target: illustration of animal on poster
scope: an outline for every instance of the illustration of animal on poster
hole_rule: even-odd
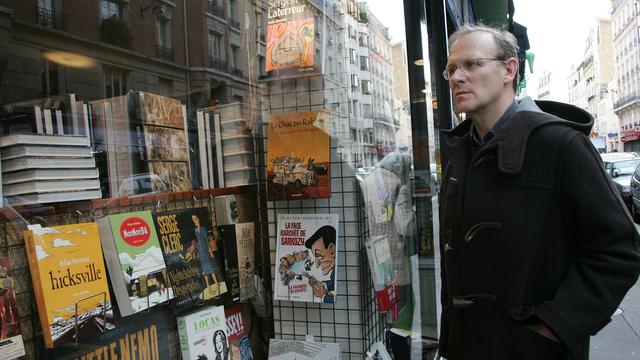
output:
[[[324,111],[311,111],[270,116],[268,127],[268,148],[267,181],[268,200],[303,199],[328,198],[331,194],[330,183],[330,143],[328,113]]]

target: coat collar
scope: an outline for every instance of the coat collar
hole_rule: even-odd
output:
[[[522,170],[527,144],[530,137],[536,130],[546,126],[555,124],[568,126],[588,135],[593,124],[593,117],[586,111],[575,106],[551,101],[536,101],[535,103],[525,104],[513,114],[512,118],[497,132],[496,136],[486,143],[476,156],[497,149],[497,160],[499,171],[510,174],[517,174]],[[445,148],[450,156],[457,157],[459,151],[466,151],[471,144],[470,129],[472,120],[468,119],[451,130],[442,130]]]

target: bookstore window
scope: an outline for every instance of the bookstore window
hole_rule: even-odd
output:
[[[0,60],[0,151],[0,190],[7,215],[0,218],[0,283],[5,284],[4,269],[13,264],[16,304],[25,310],[20,316],[26,359],[138,358],[171,359],[194,357],[267,360],[273,348],[314,335],[314,348],[322,348],[321,358],[362,359],[375,345],[385,349],[392,327],[415,335],[419,310],[413,285],[421,283],[412,261],[418,237],[413,210],[420,208],[414,188],[413,150],[410,119],[401,119],[400,103],[389,62],[372,52],[379,47],[390,60],[392,37],[372,35],[381,29],[369,2],[329,0],[296,1],[186,0],[37,0],[27,12],[17,0],[6,0],[0,8],[0,38],[7,40],[8,64]],[[197,323],[202,326],[207,341],[188,342]],[[4,330],[0,335],[0,359],[7,349]],[[82,284],[67,285],[75,272],[81,274]],[[198,317],[218,320],[198,322]],[[6,299],[2,286],[0,303]]]

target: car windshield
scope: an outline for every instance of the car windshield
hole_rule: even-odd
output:
[[[633,160],[621,161],[613,163],[613,175],[615,176],[619,176],[630,175],[634,173],[636,166],[640,163],[640,159],[635,159]]]

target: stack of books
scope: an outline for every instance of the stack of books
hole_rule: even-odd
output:
[[[100,184],[96,164],[91,146],[88,125],[89,111],[87,105],[75,99],[74,94],[61,97],[61,100],[50,104],[34,104],[13,107],[3,114],[9,123],[17,123],[0,137],[0,144],[2,164],[2,194],[9,205],[19,205],[93,199],[101,197]]]

